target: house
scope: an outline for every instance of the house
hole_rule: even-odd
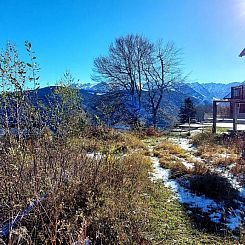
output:
[[[223,99],[228,99],[231,101],[230,104],[230,117],[233,118],[234,110],[234,108],[235,104],[236,104],[237,112],[237,118],[240,119],[245,119],[245,85],[239,85],[241,86],[231,87],[231,89],[230,98],[225,98]],[[235,103],[233,102],[237,102]]]
[[[241,119],[239,120],[245,119],[245,84],[242,85],[233,87],[231,87],[231,90],[230,94],[223,99],[214,100],[213,103],[213,130],[214,134],[216,132],[217,114],[217,105],[220,103],[229,103],[230,105],[230,118],[232,119],[233,123],[233,131],[236,132],[237,130],[237,119]]]

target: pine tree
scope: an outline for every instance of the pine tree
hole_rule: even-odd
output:
[[[183,123],[190,123],[191,119],[195,118],[196,112],[196,110],[191,99],[192,98],[186,98],[184,101],[183,105],[181,106],[179,114],[180,122]]]

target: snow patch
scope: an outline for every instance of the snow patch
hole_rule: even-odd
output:
[[[193,163],[188,162],[184,160],[182,160],[181,163],[188,169],[193,169],[195,167]]]
[[[244,189],[245,187],[242,187],[237,177],[224,167],[209,167],[212,172],[220,174],[220,176],[227,178],[227,180],[231,183],[232,187],[240,192],[240,196],[243,198],[245,198],[245,193]],[[181,138],[177,139],[175,138],[170,139],[175,143],[177,144],[183,149],[190,152],[190,151],[195,152],[198,150],[191,144],[189,139]],[[202,157],[193,156],[194,160],[198,161],[199,162],[204,162],[204,159],[200,158]],[[226,157],[230,156],[232,154],[219,154],[219,156]],[[182,162],[186,167],[190,166],[191,163],[186,162]],[[229,166],[229,168],[235,165],[233,164]],[[195,166],[193,165],[192,164],[193,167],[192,168]]]
[[[195,152],[196,150],[196,148],[192,145],[194,144],[191,144],[189,140],[184,138],[173,138],[170,140],[174,143],[175,143],[181,147],[182,149],[187,151],[190,152],[190,151]]]
[[[89,158],[96,160],[101,160],[103,156],[102,155],[101,153],[95,152],[90,152],[92,153],[88,153],[85,155]]]
[[[226,225],[229,229],[233,230],[237,229],[241,225],[242,219],[242,212],[241,210],[245,211],[244,205],[241,204],[240,209],[232,210],[233,211],[226,210],[225,212],[225,207],[224,203],[220,203],[203,195],[199,196],[189,191],[185,188],[180,185],[176,180],[170,179],[171,172],[170,169],[165,169],[160,166],[159,159],[156,157],[151,157],[154,168],[153,176],[153,180],[157,180],[162,179],[164,185],[172,190],[181,203],[188,205],[189,208],[195,208],[200,209],[201,212],[205,213],[209,216],[210,220],[216,223],[221,223],[222,218],[226,221],[222,222],[222,223]],[[245,191],[243,187],[242,193],[245,194]],[[223,216],[226,215],[226,218]]]

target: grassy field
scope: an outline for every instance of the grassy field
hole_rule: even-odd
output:
[[[232,239],[229,232],[222,234],[208,231],[197,226],[184,205],[180,204],[171,191],[160,182],[153,182],[150,177],[153,170],[148,147],[158,145],[155,149],[155,155],[161,158],[168,158],[169,164],[173,161],[172,156],[177,154],[176,166],[180,159],[190,160],[191,156],[176,145],[165,142],[166,137],[149,137],[142,141],[139,137],[131,133],[121,133],[101,127],[101,128],[88,128],[81,135],[70,136],[65,139],[54,138],[47,141],[42,138],[24,142],[20,145],[16,140],[1,139],[2,150],[0,155],[1,161],[0,174],[2,183],[7,183],[0,187],[1,207],[1,214],[0,223],[4,224],[34,200],[44,193],[48,193],[48,197],[20,221],[10,233],[10,237],[1,239],[3,244],[70,244],[76,241],[83,241],[87,236],[95,244],[213,244],[239,244],[237,240]]]

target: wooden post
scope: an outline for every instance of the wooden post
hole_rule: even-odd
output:
[[[233,132],[237,132],[237,103],[235,102],[233,102]]]
[[[217,102],[215,101],[213,101],[213,122],[212,133],[216,133],[216,129],[217,117]]]

